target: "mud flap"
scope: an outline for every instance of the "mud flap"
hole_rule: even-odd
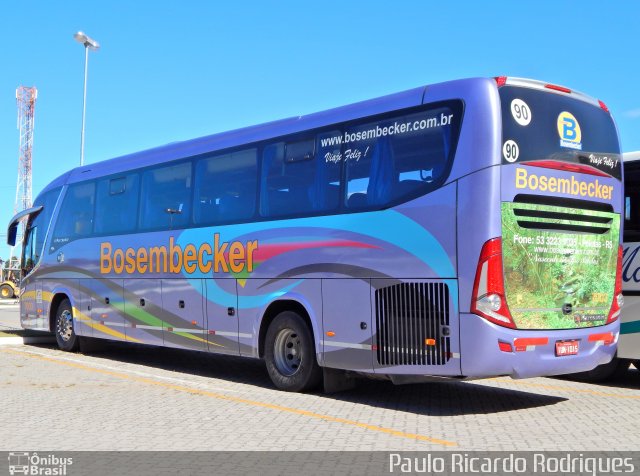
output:
[[[346,371],[337,369],[327,368],[323,368],[323,379],[324,393],[328,394],[335,393],[352,389],[356,387],[356,383],[355,379],[350,377]]]

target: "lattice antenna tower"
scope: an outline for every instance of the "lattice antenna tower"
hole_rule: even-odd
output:
[[[16,89],[16,95],[18,114],[18,121],[17,125],[19,132],[19,157],[17,183],[14,209],[14,213],[17,213],[32,206],[32,161],[34,129],[35,107],[37,96],[37,88],[21,86]],[[22,243],[22,239],[24,234],[24,222],[19,228],[16,243]],[[12,261],[14,257],[14,248],[12,248],[10,260]]]

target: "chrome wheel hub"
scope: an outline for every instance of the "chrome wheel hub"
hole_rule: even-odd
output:
[[[300,336],[291,329],[283,329],[278,334],[274,343],[274,358],[276,367],[281,374],[287,376],[292,376],[299,370],[301,363],[301,347]]]
[[[58,335],[66,342],[70,340],[73,334],[73,330],[72,315],[69,310],[64,310],[61,314],[57,321],[57,326],[56,330]]]

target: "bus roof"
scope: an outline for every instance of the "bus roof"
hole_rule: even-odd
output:
[[[249,144],[315,128],[326,126],[331,124],[383,113],[394,110],[421,105],[426,87],[424,86],[415,89],[303,116],[296,116],[266,123],[173,143],[76,168],[69,172],[66,182],[72,183],[128,170],[213,152],[230,148],[244,144]]]
[[[630,161],[639,160],[640,158],[640,151],[635,151],[631,152],[627,152],[623,153],[623,161]]]
[[[412,107],[433,101],[433,97],[442,97],[442,93],[459,97],[473,102],[473,98],[464,96],[488,87],[496,88],[497,78],[469,78],[428,85],[381,97],[302,116],[297,116],[183,141],[176,142],[75,168],[66,172],[46,186],[41,193],[59,186],[123,172],[135,168],[140,168],[223,150],[308,130],[400,109]],[[507,84],[544,89],[542,82],[520,78],[508,77]],[[586,95],[577,95],[577,99],[586,100]]]

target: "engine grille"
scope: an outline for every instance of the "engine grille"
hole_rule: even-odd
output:
[[[377,360],[380,365],[444,365],[450,359],[449,314],[449,287],[443,283],[401,283],[376,290],[375,297],[377,332]]]

